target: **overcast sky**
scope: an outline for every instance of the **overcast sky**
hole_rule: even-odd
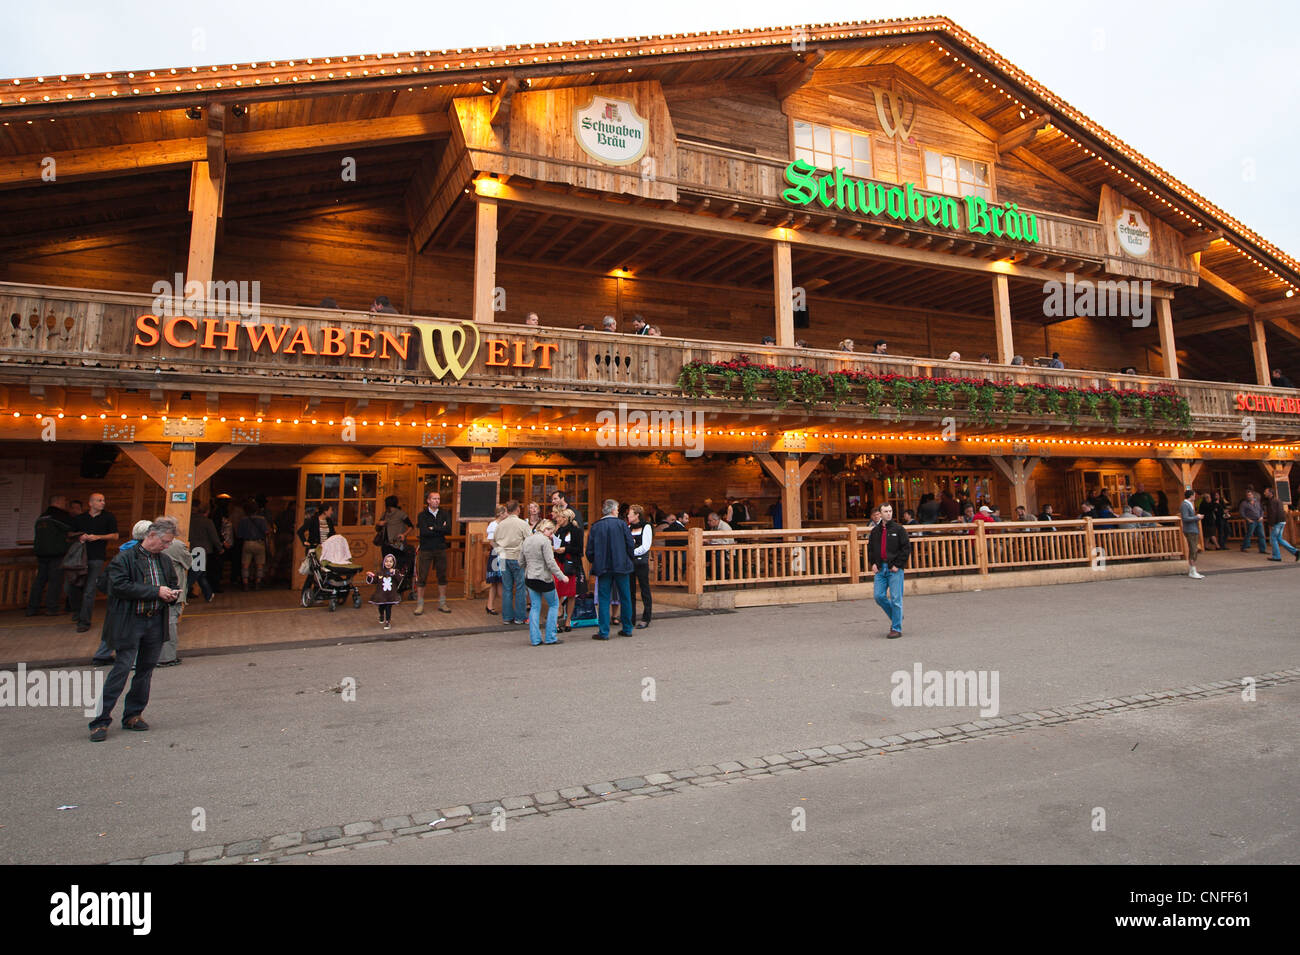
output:
[[[270,59],[615,37],[724,28],[777,26],[941,14],[949,17],[1097,122],[1293,256],[1300,257],[1298,158],[1300,151],[1300,5],[1289,0],[1217,2],[1132,0],[1083,3],[953,0],[881,3],[858,0],[751,0],[745,3],[656,0],[652,3],[432,2],[369,0],[224,0],[220,3],[101,0],[75,2],[0,0],[5,40],[0,46],[0,76],[10,77],[157,67],[242,63]]]

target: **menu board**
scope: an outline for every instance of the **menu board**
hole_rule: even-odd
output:
[[[23,546],[31,546],[34,524],[42,512],[45,481],[44,473],[0,474],[0,549],[10,549]]]

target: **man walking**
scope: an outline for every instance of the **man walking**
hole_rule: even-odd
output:
[[[266,570],[267,556],[266,543],[270,533],[268,521],[261,513],[254,509],[254,501],[248,501],[245,515],[236,526],[236,535],[241,547],[240,561],[242,589],[248,591],[251,577],[255,590],[260,590]]]
[[[1259,554],[1267,554],[1268,536],[1263,523],[1263,509],[1253,489],[1247,491],[1239,509],[1241,516],[1246,522],[1246,528],[1241,548],[1241,552],[1246,552],[1254,538],[1258,537]]]
[[[1286,509],[1281,500],[1277,497],[1273,488],[1269,487],[1264,490],[1264,499],[1265,519],[1271,528],[1271,539],[1272,555],[1268,559],[1272,561],[1282,561],[1281,548],[1288,550],[1296,560],[1300,562],[1300,551],[1286,540],[1283,536],[1287,520]]]
[[[89,630],[96,596],[98,578],[104,571],[107,544],[118,539],[118,527],[114,515],[105,509],[106,501],[103,494],[97,492],[89,495],[87,511],[74,520],[73,529],[81,532],[78,539],[85,544],[87,571],[84,587],[80,593],[73,595],[73,604],[77,612],[76,632],[81,633]]]
[[[64,581],[62,561],[69,548],[69,536],[73,529],[71,514],[66,510],[67,500],[64,495],[56,495],[50,498],[50,504],[35,522],[34,533],[34,551],[38,564],[38,572],[30,592],[26,616],[35,616],[39,611],[44,592],[46,614],[53,617],[59,613]]]
[[[1195,579],[1205,578],[1197,571],[1196,560],[1199,553],[1201,537],[1200,524],[1203,516],[1198,513],[1193,501],[1195,490],[1187,489],[1184,495],[1184,499],[1180,507],[1180,515],[1182,523],[1182,531],[1187,542],[1189,567],[1189,577]]]
[[[519,517],[519,501],[511,500],[506,503],[506,516],[498,522],[493,538],[493,545],[500,550],[502,582],[502,619],[507,624],[525,624],[526,609],[524,600],[525,574],[522,555],[522,543],[531,533],[531,529],[526,521]]]
[[[610,498],[603,503],[601,519],[592,524],[587,537],[586,556],[591,565],[591,572],[598,577],[598,632],[592,639],[605,640],[610,639],[610,608],[613,589],[617,587],[619,595],[621,614],[620,636],[633,636],[633,622],[630,576],[634,570],[633,554],[635,543],[626,523],[618,518],[619,502]]]
[[[208,568],[213,567],[220,568],[219,556],[223,549],[221,539],[216,527],[210,516],[210,505],[204,504],[192,516],[190,526],[190,543],[194,549],[202,551],[202,561],[196,560],[190,579],[198,585],[205,601],[211,602],[215,595],[208,576]]]
[[[891,627],[887,637],[893,639],[902,637],[904,571],[911,549],[910,535],[904,526],[893,521],[893,506],[887,503],[880,506],[881,520],[871,532],[868,543],[869,564],[874,574],[874,599],[890,619]]]
[[[114,637],[115,661],[105,683],[98,713],[89,725],[91,742],[105,741],[112,719],[112,712],[133,667],[135,671],[124,707],[122,727],[134,731],[146,731],[150,728],[141,716],[149,701],[152,674],[168,634],[169,608],[181,595],[172,563],[163,553],[176,537],[177,525],[173,519],[161,516],[149,526],[139,546],[120,552],[108,567],[108,586],[115,603],[110,611],[121,618]]]
[[[419,544],[417,559],[415,591],[416,600],[415,615],[421,615],[424,611],[424,595],[430,568],[435,570],[439,597],[439,612],[452,613],[446,602],[447,570],[447,537],[451,532],[450,513],[440,508],[440,494],[434,490],[426,496],[426,507],[417,517]]]

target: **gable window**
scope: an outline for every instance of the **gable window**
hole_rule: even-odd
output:
[[[866,134],[843,128],[827,126],[795,120],[794,125],[795,158],[805,160],[817,168],[829,171],[841,166],[848,174],[861,178],[872,178],[870,140]]]
[[[926,184],[928,190],[955,196],[971,195],[991,200],[991,183],[988,163],[953,155],[949,155],[926,149],[924,156]]]

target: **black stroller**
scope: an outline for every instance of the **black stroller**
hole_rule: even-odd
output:
[[[307,550],[308,569],[301,593],[301,600],[303,608],[309,608],[319,601],[327,600],[330,612],[334,610],[351,595],[353,606],[358,609],[361,605],[361,595],[357,586],[352,583],[352,578],[363,569],[359,564],[338,564],[321,561],[316,548]]]

